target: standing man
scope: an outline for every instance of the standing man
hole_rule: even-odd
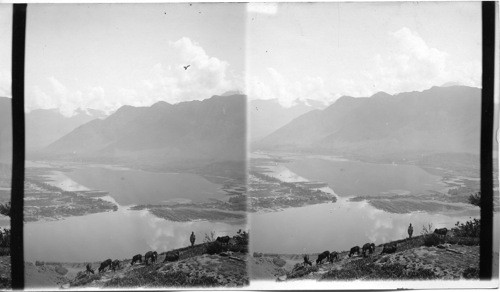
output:
[[[193,231],[190,237],[191,246],[193,246],[195,241],[195,236]]]
[[[413,228],[411,224],[411,222],[408,228],[408,232],[410,240],[411,239],[413,232]]]

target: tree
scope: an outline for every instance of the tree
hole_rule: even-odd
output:
[[[11,204],[12,203],[8,202],[4,204],[0,204],[0,214],[7,216],[9,216],[10,218]]]
[[[481,203],[481,192],[476,192],[478,193],[472,194],[470,195],[468,199],[469,203],[473,205],[478,206],[480,207]]]

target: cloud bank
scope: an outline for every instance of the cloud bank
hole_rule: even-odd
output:
[[[135,84],[125,87],[107,89],[104,85],[82,88],[70,88],[55,77],[49,75],[43,91],[40,86],[33,86],[30,91],[26,103],[28,111],[38,108],[58,108],[63,115],[70,116],[79,108],[85,109],[90,108],[102,110],[109,113],[124,105],[141,106],[149,106],[155,102],[162,101],[173,103],[195,100],[202,100],[230,90],[241,90],[243,86],[242,78],[231,71],[227,62],[208,55],[200,45],[185,36],[177,41],[169,43],[170,49],[174,54],[167,57],[171,60],[175,60],[174,64],[166,65],[158,63],[151,68],[148,74],[141,79]],[[190,65],[187,69],[183,68]]]
[[[424,90],[434,86],[439,86],[447,82],[455,82],[462,85],[481,87],[481,61],[471,61],[465,60],[458,63],[451,62],[449,54],[436,48],[431,47],[416,33],[404,27],[396,31],[388,33],[392,42],[387,46],[392,49],[383,55],[377,55],[372,58],[371,63],[360,69],[355,77],[334,78],[330,76],[306,76],[294,80],[286,78],[274,68],[268,68],[265,77],[249,76],[247,80],[247,89],[250,99],[278,99],[281,105],[289,107],[295,104],[296,100],[305,100],[310,99],[329,104],[341,96],[346,95],[357,97],[363,97],[370,96],[377,92],[382,91],[392,94],[403,92]]]

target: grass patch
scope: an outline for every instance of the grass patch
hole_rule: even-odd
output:
[[[202,276],[191,277],[190,273],[182,272],[183,271],[161,273],[157,271],[155,267],[144,267],[129,272],[122,278],[114,278],[107,282],[103,287],[215,287],[221,285],[216,277],[202,275]]]
[[[431,270],[421,268],[417,270],[407,270],[406,266],[398,263],[382,265],[377,265],[372,262],[372,259],[363,259],[347,263],[344,268],[339,270],[331,270],[322,276],[321,280],[354,280],[358,279],[369,280],[387,280],[391,279],[410,280],[421,280],[436,279],[437,275]]]

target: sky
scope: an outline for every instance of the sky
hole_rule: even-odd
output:
[[[481,87],[481,24],[480,3],[448,2],[387,2],[383,3],[369,3],[257,4],[249,8],[247,59],[248,92],[251,97],[278,98],[281,104],[289,106],[297,100],[313,99],[329,104],[342,95],[348,95],[356,97],[369,96],[381,90],[391,94],[416,90],[420,91],[449,82],[457,82],[464,85]]]
[[[111,112],[123,105],[148,106],[161,100],[171,103],[203,99],[232,90],[244,91],[252,99],[278,99],[283,106],[291,106],[298,100],[313,99],[329,105],[342,95],[369,96],[380,91],[395,93],[424,89],[450,82],[479,87],[481,83],[481,31],[480,2],[387,2],[383,3],[295,3],[169,4],[37,4],[28,6],[26,64],[26,109],[57,108],[65,115],[71,115],[79,108],[92,108]],[[10,95],[10,48],[4,45],[12,37],[8,34],[10,6],[3,4],[0,8],[0,95]]]

